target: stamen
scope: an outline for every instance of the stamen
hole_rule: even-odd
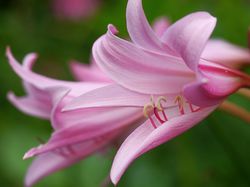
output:
[[[155,107],[154,109],[154,113],[156,117],[159,121],[162,125],[165,121],[161,119],[161,118],[158,112],[158,108]]]
[[[167,102],[167,101],[166,97],[160,96],[159,98],[158,96],[157,103],[157,109],[158,107],[159,111],[163,111],[164,110],[161,103],[162,101]]]
[[[149,118],[151,123],[155,130],[156,128],[157,130],[157,127],[154,121],[151,116]]]
[[[181,115],[184,115],[185,114],[184,109],[184,101],[183,97],[179,95],[179,96],[176,97],[175,102],[175,103],[179,105],[179,110]]]
[[[161,111],[166,122],[168,119],[163,108],[161,102],[162,104],[162,101],[166,103],[167,101],[166,97],[160,96],[157,100],[157,107],[159,111]]]
[[[166,97],[160,96],[157,100],[157,106],[155,106],[154,99],[152,95],[150,98],[150,103],[146,104],[144,107],[143,112],[145,117],[149,118],[150,121],[153,127],[156,129],[157,127],[156,123],[151,116],[152,116],[152,112],[154,114],[159,123],[164,124],[168,119],[164,111],[164,109],[162,105],[162,102],[167,102],[167,101]],[[162,112],[162,116],[165,118],[163,120],[158,111]]]
[[[152,101],[152,96],[151,98],[151,103],[149,103],[145,105],[143,110],[144,116],[150,119],[152,125],[156,130],[157,127],[154,121],[151,116],[151,114],[155,107],[154,106],[153,102]]]
[[[152,94],[150,97],[150,102],[153,107],[155,107],[154,100],[154,98]]]
[[[147,103],[144,107],[143,112],[144,116],[148,118],[149,117],[151,112],[152,112],[154,108],[154,104],[153,106],[150,102],[148,105]]]
[[[237,117],[238,117],[243,120],[249,123],[250,123],[250,112],[249,112],[245,109],[229,101],[226,101],[222,103],[219,108]]]

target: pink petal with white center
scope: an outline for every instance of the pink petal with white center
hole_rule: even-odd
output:
[[[34,86],[39,89],[44,89],[50,87],[59,86],[71,88],[71,94],[75,96],[77,96],[83,93],[97,88],[106,85],[105,83],[92,83],[88,82],[84,83],[80,83],[64,81],[57,80],[49,78],[46,77],[35,73],[31,71],[27,70],[27,68],[23,68],[16,60],[11,53],[10,49],[8,47],[6,53],[6,54],[8,58],[9,62],[10,65],[15,72],[26,82],[33,85]]]
[[[76,80],[81,81],[101,82],[111,82],[111,81],[97,66],[93,64],[89,65],[81,63],[74,61],[70,63],[70,68],[73,74],[76,79]]]
[[[205,12],[198,12],[187,15],[183,18],[170,26],[162,37],[162,41],[172,49],[183,58],[189,68],[194,71],[197,71],[197,67],[201,57],[201,55],[212,32],[216,24],[216,19],[209,14]]]
[[[245,49],[222,40],[216,39],[212,39],[214,40],[209,40],[202,54],[202,58],[206,59],[206,60],[215,62],[216,63],[221,64],[230,68],[238,69],[243,65],[249,65],[250,63],[250,51],[249,49]]]
[[[156,147],[157,146],[170,140],[186,131],[198,123],[210,114],[216,107],[214,107],[203,109],[197,112],[183,115],[175,118],[173,118],[163,124],[157,128],[153,128],[149,120],[148,120],[142,125],[135,130],[124,142],[118,151],[116,155],[112,166],[111,173],[111,178],[112,182],[116,185],[127,168],[134,160],[144,153]]]
[[[153,24],[153,29],[156,34],[158,37],[162,37],[166,30],[170,25],[170,22],[168,18],[166,17],[161,17],[157,19],[156,19]]]
[[[113,134],[107,134],[99,139],[95,139],[64,147],[62,147],[54,151],[39,155],[33,162],[29,168],[25,179],[25,185],[26,187],[30,187],[32,186],[40,180],[49,175],[55,172],[63,169],[81,160],[101,149],[106,145],[120,133],[118,132],[113,132]]]
[[[140,46],[146,49],[156,51],[160,51],[162,52],[167,50],[167,49],[153,30],[147,20],[144,13],[141,0],[129,0],[127,6],[126,16],[127,24],[127,29],[131,39],[135,44]]]
[[[131,43],[121,39],[114,35],[115,29],[112,25],[109,25],[107,34],[102,37],[96,41],[93,47],[93,56],[101,69],[109,75],[114,81],[128,89],[138,92],[146,94],[158,94],[173,93],[180,92],[183,86],[187,83],[194,80],[194,73],[189,70],[185,65],[182,59],[172,56],[164,55],[143,50],[142,48],[136,46]]]

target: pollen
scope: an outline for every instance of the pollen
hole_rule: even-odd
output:
[[[159,96],[161,97],[158,97],[157,102],[157,107],[159,111],[163,111],[164,110],[162,105],[162,101],[166,103],[167,102],[167,98],[163,96]]]

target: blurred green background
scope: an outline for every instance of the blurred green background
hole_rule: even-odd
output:
[[[23,181],[26,170],[31,160],[23,161],[22,156],[30,147],[38,145],[37,138],[47,139],[51,131],[49,122],[37,119],[23,114],[10,105],[6,98],[6,94],[10,89],[19,95],[23,94],[21,82],[8,66],[5,56],[5,49],[7,45],[11,46],[15,56],[21,61],[25,54],[29,52],[38,52],[40,57],[35,67],[35,71],[51,77],[73,80],[68,67],[69,60],[74,59],[88,63],[92,44],[99,36],[105,32],[108,23],[114,23],[118,28],[122,37],[126,37],[125,14],[126,0],[103,0],[102,5],[93,17],[77,22],[59,20],[54,17],[51,6],[51,0],[0,0],[0,123],[0,187],[23,187]],[[245,187],[250,186],[250,135],[250,125],[224,112],[217,111],[195,128],[139,158],[127,171],[118,186],[123,187],[176,187],[226,187],[230,186]],[[150,22],[159,16],[165,15],[174,21],[193,11],[204,10],[209,12],[218,18],[218,23],[213,36],[222,38],[239,45],[247,47],[246,33],[250,22],[250,0],[243,0],[143,0],[145,11]],[[35,186],[42,187],[70,187],[74,186],[89,187],[98,187],[108,174],[115,150],[105,156],[101,155],[94,156],[71,167],[46,178]],[[250,102],[235,94],[230,99],[246,107],[250,112]]]

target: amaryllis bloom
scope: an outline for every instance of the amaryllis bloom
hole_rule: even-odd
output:
[[[53,0],[53,8],[56,16],[63,19],[73,20],[80,20],[90,16],[94,13],[99,6],[100,0]]]
[[[26,186],[31,186],[40,179],[56,171],[68,166],[85,157],[101,149],[109,143],[115,141],[123,139],[128,133],[132,129],[138,124],[135,122],[143,116],[140,109],[129,108],[112,108],[114,107],[103,108],[72,110],[69,112],[63,112],[62,108],[73,99],[84,93],[106,85],[112,82],[98,67],[93,59],[90,65],[83,64],[75,61],[70,63],[71,70],[76,79],[83,82],[73,82],[57,80],[45,77],[32,72],[32,67],[37,57],[34,53],[26,56],[22,66],[16,61],[8,48],[7,55],[10,64],[13,69],[23,80],[24,87],[27,95],[23,97],[16,97],[11,91],[8,95],[9,100],[20,110],[27,114],[41,118],[51,120],[51,122],[54,132],[48,143],[32,149],[25,154],[24,158],[28,158],[33,156],[37,156],[36,160],[32,164],[27,174],[25,182]],[[156,33],[160,33],[168,27],[168,22],[166,18],[159,18],[153,26]],[[141,97],[144,103],[148,98],[147,94],[145,98]],[[103,96],[110,93],[106,92]]]
[[[139,109],[121,108],[118,109],[113,107],[107,108],[87,109],[73,110],[69,112],[63,112],[62,109],[68,102],[80,95],[94,89],[107,85],[106,79],[98,82],[90,82],[90,80],[95,79],[94,73],[89,77],[90,73],[86,75],[88,82],[71,82],[56,80],[39,75],[31,71],[32,66],[36,59],[36,54],[28,54],[25,58],[22,66],[17,62],[8,48],[7,55],[11,67],[23,80],[27,96],[21,97],[17,97],[12,93],[7,94],[9,99],[17,108],[30,115],[36,116],[41,118],[50,119],[54,131],[48,143],[44,144],[32,149],[25,154],[24,158],[28,158],[33,156],[37,156],[28,170],[25,181],[25,185],[29,187],[44,177],[56,171],[64,168],[96,152],[101,150],[110,143],[121,137],[127,131],[135,125],[137,120],[141,117]]]
[[[206,52],[206,50],[211,50],[208,44],[208,40],[216,24],[216,18],[205,12],[192,13],[166,28],[164,32],[155,33],[146,20],[142,7],[141,0],[129,0],[127,8],[127,28],[132,42],[121,39],[115,35],[119,31],[112,25],[108,25],[108,32],[95,42],[93,49],[93,55],[95,60],[101,69],[118,84],[110,85],[95,90],[76,98],[66,106],[64,110],[67,111],[84,108],[113,107],[123,107],[140,108],[142,113],[148,119],[129,136],[122,145],[115,157],[111,172],[111,179],[115,185],[117,184],[125,170],[131,163],[135,159],[144,153],[165,142],[173,138],[191,128],[217,108],[220,103],[228,96],[242,87],[246,87],[250,86],[250,77],[236,69],[238,61],[242,54],[248,56],[244,62],[249,63],[250,57],[248,51],[228,47],[227,49],[234,52],[223,51],[221,53],[216,50],[213,55],[212,51]],[[232,55],[232,58],[237,60],[225,59],[231,64],[227,67],[222,56],[224,54]],[[224,45],[226,43],[213,41],[210,45]],[[234,57],[240,54],[237,58]]]

